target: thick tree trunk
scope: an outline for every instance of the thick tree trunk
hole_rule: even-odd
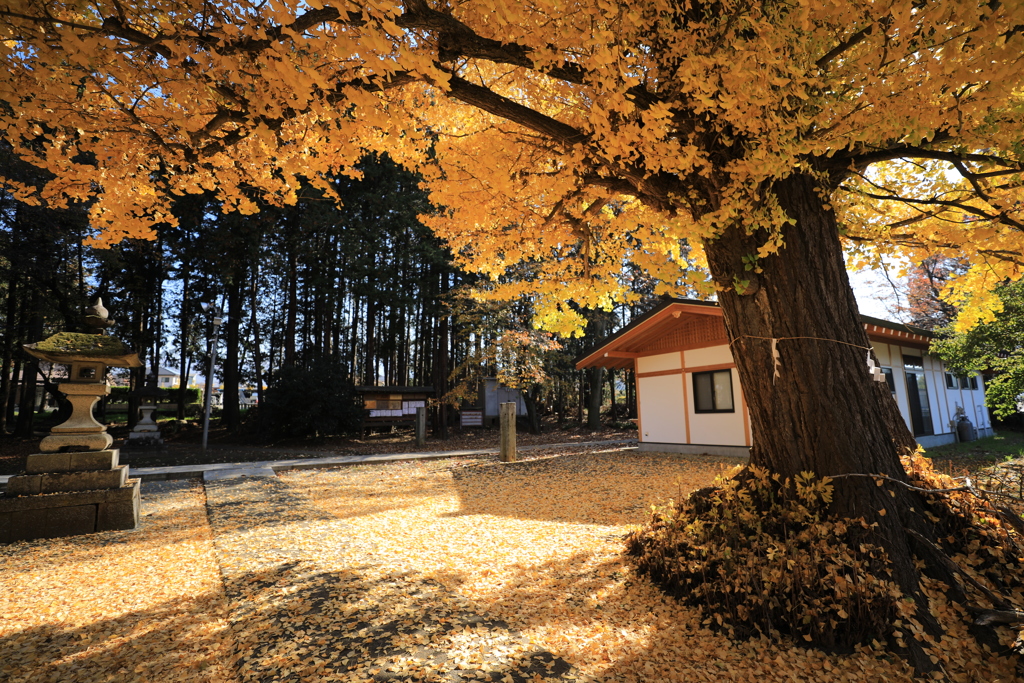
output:
[[[283,346],[283,356],[282,367],[293,367],[296,362],[296,343],[298,296],[297,292],[298,272],[298,266],[297,257],[293,250],[288,257],[287,290],[286,313]]]
[[[542,430],[539,400],[541,390],[541,385],[532,385],[521,392],[527,412],[527,420],[530,433],[536,435],[540,434]]]
[[[38,365],[39,361],[32,357],[23,366],[21,391],[18,417],[14,432],[16,436],[28,437],[33,435],[33,420],[36,404]],[[44,323],[42,312],[38,310],[38,293],[33,293],[31,299],[32,303],[30,308],[31,312],[28,327],[28,338],[34,340],[42,338]]]
[[[0,435],[6,434],[7,428],[7,409],[10,398],[14,361],[13,355],[17,313],[17,294],[18,290],[16,280],[11,276],[8,281],[6,305],[5,332],[2,343],[2,361],[0,361]]]
[[[790,478],[806,470],[823,477],[852,473],[881,474],[905,481],[906,476],[899,459],[900,452],[915,443],[899,413],[885,383],[872,381],[866,362],[870,346],[846,273],[835,215],[818,193],[815,179],[799,174],[777,182],[773,189],[781,206],[796,223],[783,229],[784,247],[757,262],[762,274],[744,270],[744,256],[749,261],[767,236],[761,230],[749,235],[740,225],[705,243],[712,278],[723,288],[719,297],[742,388],[749,408],[753,441],[750,464]],[[885,548],[892,563],[894,579],[906,595],[918,595],[918,580],[905,527],[920,527],[913,494],[899,487],[878,487],[871,478],[855,477],[834,480],[834,513],[879,524],[868,538]],[[914,666],[924,666],[919,653],[909,653]],[[773,347],[778,351],[780,364],[773,362]],[[749,281],[745,287],[734,287],[736,281]],[[922,622],[935,623],[921,613]]]
[[[774,189],[782,207],[797,223],[784,229],[785,247],[758,262],[763,274],[745,271],[743,258],[756,254],[764,234],[749,235],[738,225],[705,245],[714,280],[725,287],[719,298],[744,393],[748,398],[753,440],[751,463],[790,477],[807,470],[820,476],[854,472],[884,474],[904,479],[897,448],[914,444],[904,422],[891,420],[891,395],[884,383],[871,381],[867,361],[870,344],[846,273],[835,217],[818,196],[814,179],[800,174],[777,183]],[[876,488],[873,483],[848,481],[837,486],[836,511],[856,516],[878,509],[883,497],[858,495],[859,489]],[[735,280],[751,281],[742,295],[732,286]],[[774,343],[779,355],[778,377],[772,352]]]
[[[259,264],[255,263],[253,267],[250,295],[251,299],[251,319],[250,323],[253,340],[253,348],[256,390],[257,394],[257,403],[262,403],[264,378],[261,332],[258,317],[259,293]]]

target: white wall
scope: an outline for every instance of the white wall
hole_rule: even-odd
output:
[[[637,358],[637,373],[659,372],[667,370],[678,369],[681,367],[681,353],[677,352]]]
[[[641,441],[663,443],[687,443],[684,410],[683,375],[679,373],[649,377],[638,377],[638,389],[640,416]]]
[[[728,344],[712,347],[637,358],[637,374],[678,371],[680,372],[649,377],[638,376],[640,441],[653,443],[706,444],[743,446],[747,444],[746,425],[744,418],[745,404],[742,400],[736,369],[732,369],[734,413],[695,413],[692,373],[682,371],[684,358],[687,369],[733,363]],[[687,417],[689,421],[689,439],[687,439]]]
[[[683,351],[687,368],[729,363],[733,362],[732,354],[728,345],[717,346],[698,349],[694,349]]]
[[[732,367],[734,413],[695,413],[692,372],[682,372],[683,368],[695,369],[732,363],[732,356],[728,344],[638,358],[636,367],[638,375],[646,373],[672,373],[637,378],[640,415],[640,441],[650,443],[743,446],[748,443],[747,423],[744,419],[746,405],[742,398],[737,371]],[[945,368],[939,359],[915,348],[873,341],[873,346],[881,365],[893,369],[896,401],[907,424],[911,425],[909,404],[903,361],[903,354],[921,357],[927,386],[934,437],[925,437],[926,447],[953,440],[951,421],[957,405],[963,406],[968,417],[979,432],[991,433],[991,419],[985,405],[982,379],[978,377],[978,389],[946,389]],[[689,436],[687,440],[687,417],[689,422]]]
[[[878,342],[872,342],[881,366],[893,368],[897,402],[907,425],[911,424],[906,382],[903,364],[903,354],[922,357],[931,412],[933,435],[937,437],[948,435],[946,439],[931,439],[936,443],[943,441],[952,441],[953,428],[950,424],[958,405],[962,407],[973,425],[980,430],[991,430],[991,419],[984,403],[984,389],[982,379],[978,377],[978,390],[957,388],[949,389],[946,385],[945,369],[940,359],[916,348]]]

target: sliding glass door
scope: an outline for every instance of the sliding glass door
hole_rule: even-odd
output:
[[[927,384],[921,357],[903,356],[912,427],[914,436],[922,436],[934,434],[933,424],[930,409],[930,405],[928,397]]]

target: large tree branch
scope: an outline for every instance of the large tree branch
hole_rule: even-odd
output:
[[[451,15],[431,8],[424,0],[407,0],[405,12],[396,19],[396,24],[403,28],[424,30],[437,35],[438,58],[443,64],[461,58],[480,59],[494,63],[525,68],[555,79],[578,85],[585,85],[591,74],[580,65],[565,61],[558,65],[538,66],[532,56],[533,49],[519,44],[505,42],[483,37],[468,26]],[[662,100],[640,84],[627,89],[626,93],[639,108],[645,109]]]
[[[987,154],[969,153],[965,154],[912,145],[894,145],[886,148],[843,157],[842,160],[846,165],[861,168],[880,162],[899,159],[924,159],[945,161],[954,164],[958,162],[970,162],[992,164],[1004,167],[1010,172],[1024,172],[1024,165],[1019,162],[994,155]],[[933,141],[941,143],[951,139],[947,134],[937,134]]]
[[[845,40],[839,43],[827,53],[817,60],[816,65],[819,69],[825,70],[831,62],[867,38],[873,31],[875,25],[870,25],[852,34]]]
[[[997,214],[991,213],[961,201],[926,198],[921,199],[893,194],[885,195],[863,191],[855,188],[844,187],[840,188],[872,199],[883,201],[893,201],[913,205],[937,206],[960,210],[983,219],[1001,223],[1015,228],[1024,231],[1024,223],[1011,217],[1008,211],[1002,211]]]

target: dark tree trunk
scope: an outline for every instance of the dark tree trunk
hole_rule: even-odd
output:
[[[766,237],[762,231],[749,234],[739,225],[704,243],[712,276],[723,289],[720,301],[742,388],[749,407],[752,435],[751,464],[790,478],[805,470],[824,476],[852,473],[880,474],[907,481],[898,455],[915,444],[885,383],[872,381],[866,362],[870,346],[845,269],[835,216],[819,194],[815,179],[799,173],[777,182],[773,188],[782,208],[796,223],[783,229],[784,248],[758,261],[762,275],[744,270],[744,259],[756,254]],[[892,563],[895,581],[906,594],[920,598],[918,580],[905,527],[920,527],[914,495],[900,487],[880,487],[867,477],[835,479],[834,513],[878,523],[870,538],[885,548]],[[781,360],[776,378],[772,351],[773,339]],[[927,668],[919,653],[910,652],[911,662]],[[927,624],[935,624],[923,609],[917,617]],[[741,295],[733,285],[736,281],[748,281]]]
[[[32,436],[38,371],[38,359],[32,358],[23,365],[23,375],[18,418],[15,430],[15,435],[23,437]],[[27,336],[34,341],[42,338],[44,323],[42,312],[38,310],[38,293],[33,293]]]
[[[287,278],[287,292],[286,315],[283,344],[283,356],[282,367],[291,367],[295,365],[296,359],[296,336],[298,297],[297,293],[298,269],[297,258],[294,251],[289,256]]]
[[[230,430],[236,429],[240,422],[239,391],[239,352],[240,338],[239,331],[242,312],[241,277],[234,277],[228,287],[228,294],[227,298],[228,310],[225,340],[226,348],[223,369],[224,388],[222,413],[224,426]]]
[[[610,419],[614,421],[618,419],[616,399],[615,391],[616,387],[615,376],[615,370],[610,367],[607,371],[607,375],[610,394],[610,409],[609,413]]]
[[[376,386],[377,381],[376,342],[377,293],[372,291],[367,300],[365,330],[364,359],[365,385],[370,386]]]
[[[187,356],[188,348],[188,334],[189,326],[188,322],[190,313],[188,304],[190,295],[190,272],[187,266],[183,265],[182,274],[182,293],[179,314],[180,365],[179,370],[179,388],[177,394],[177,405],[176,416],[179,421],[184,420],[186,411],[186,396],[188,381]]]
[[[13,356],[17,311],[17,289],[16,282],[11,276],[8,281],[6,307],[5,331],[3,339],[2,352],[2,362],[0,362],[0,435],[6,434],[7,425],[7,409],[11,391],[11,383],[13,372]]]
[[[589,383],[587,399],[587,429],[592,430],[597,430],[601,428],[600,411],[602,403],[603,389],[603,376],[604,368],[598,367],[590,368],[589,375]]]
[[[902,420],[893,425],[888,407],[893,401],[885,384],[871,381],[866,360],[870,346],[846,272],[834,214],[825,208],[812,178],[798,174],[776,184],[776,191],[783,208],[798,222],[784,232],[785,245],[779,252],[760,260],[761,276],[743,270],[743,258],[756,253],[764,234],[747,235],[739,226],[705,245],[714,280],[729,287],[719,296],[743,389],[748,400],[753,438],[751,463],[790,477],[807,470],[822,475],[856,472],[879,473],[904,478],[896,444],[911,446],[915,443]],[[865,486],[851,481],[841,485],[835,509],[854,516],[876,509],[883,496],[858,496],[859,489],[877,489],[872,481]],[[750,286],[742,296],[731,287],[735,279],[750,279]],[[780,356],[779,376],[774,379],[773,338]]]
[[[538,401],[541,391],[541,385],[533,385],[521,392],[522,394],[527,412],[527,420],[530,433],[536,435],[541,433],[541,419]]]
[[[259,264],[253,266],[253,275],[251,285],[251,330],[253,338],[253,348],[255,375],[255,381],[257,396],[257,404],[263,400],[263,388],[264,378],[262,366],[263,362],[260,327],[258,319],[259,287]]]

